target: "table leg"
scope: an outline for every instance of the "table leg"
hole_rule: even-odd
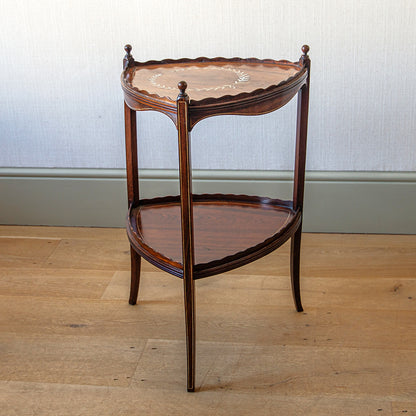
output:
[[[181,205],[182,252],[183,266],[184,301],[185,307],[186,342],[187,354],[187,390],[192,393],[195,389],[195,302],[193,273],[194,261],[193,215],[192,208],[192,178],[189,133],[189,121],[188,108],[189,100],[188,96],[185,92],[186,87],[186,83],[182,81],[178,85],[180,92],[177,101],[177,118],[180,183]]]
[[[139,200],[138,164],[137,149],[137,139],[136,112],[128,107],[126,103],[124,104],[125,112],[125,130],[126,152],[127,189],[128,195],[128,202],[129,208],[138,204]],[[140,278],[141,257],[139,255],[132,247],[130,247],[131,259],[131,282],[129,303],[132,305],[136,304],[137,300]]]
[[[140,280],[141,256],[131,247],[130,247],[131,257],[131,281],[130,292],[129,303],[134,306],[137,302],[138,293]]]
[[[300,255],[301,243],[302,227],[301,223],[298,229],[291,239],[290,264],[291,279],[292,293],[296,308],[297,312],[302,312],[303,310],[300,293]]]

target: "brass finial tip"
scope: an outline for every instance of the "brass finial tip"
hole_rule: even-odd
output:
[[[185,93],[185,91],[187,87],[187,83],[185,81],[181,81],[178,83],[178,87],[181,92],[181,93]]]
[[[305,56],[306,55],[307,55],[310,49],[308,45],[303,45],[301,49]]]
[[[132,46],[130,44],[126,44],[124,47],[124,51],[125,50],[127,54],[131,54],[130,53],[132,49]]]

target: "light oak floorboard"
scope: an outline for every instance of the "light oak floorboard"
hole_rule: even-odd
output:
[[[302,282],[302,295],[305,306],[327,308],[331,306],[359,309],[416,310],[416,280],[408,278],[404,279],[396,278],[376,278],[360,279],[303,277]],[[290,281],[287,276],[239,275],[225,273],[221,275],[196,281],[198,301],[211,304],[228,304],[263,305],[292,307],[293,303],[291,293]],[[140,288],[139,301],[153,301],[157,299],[172,302],[182,302],[182,281],[164,272],[143,271]],[[103,295],[102,299],[124,300],[129,296],[130,271],[119,271],[114,274]]]
[[[41,267],[57,248],[60,242],[58,239],[43,239],[21,238],[16,239],[10,238],[0,238],[0,267],[27,267],[31,269]]]
[[[101,228],[79,227],[65,227],[43,226],[22,226],[0,225],[0,236],[34,238],[53,238],[64,239],[68,238],[78,240],[98,240],[105,239],[126,241],[126,234],[125,229],[119,228]]]
[[[125,230],[77,228],[0,226],[0,415],[177,415],[190,414],[213,415],[396,415],[416,416],[416,236],[397,236],[304,234],[302,252],[302,294],[305,313],[295,313],[290,291],[288,245],[256,262],[222,275],[197,281],[197,393],[185,392],[185,350],[182,281],[143,262],[138,306],[128,305],[130,259]]]
[[[114,274],[113,271],[67,269],[33,268],[34,269],[8,268],[0,268],[0,295],[12,296],[48,297],[57,298],[65,297],[76,298],[85,298],[98,299],[102,297],[108,286]]]
[[[226,416],[235,414],[240,416],[273,416],[277,415],[294,416],[304,415],[312,416],[333,415],[356,416],[368,416],[393,415],[391,401],[382,398],[368,399],[309,395],[291,396],[276,394],[262,394],[250,395],[221,390],[209,391],[201,391],[196,394],[188,394],[182,391],[174,391],[162,389],[146,389],[68,385],[14,382],[5,384],[0,382],[0,388],[5,398],[3,410],[9,415],[36,415],[73,416],[96,415],[104,416],[125,415],[213,415]],[[410,403],[392,403],[396,410],[395,416],[405,409],[412,409]],[[409,410],[407,414],[413,416],[415,415]]]

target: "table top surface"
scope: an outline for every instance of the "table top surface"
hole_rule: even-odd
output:
[[[302,66],[297,63],[293,63],[286,61],[258,60],[253,58],[247,59],[234,58],[230,59],[218,58],[211,59],[199,58],[195,60],[151,62],[137,65],[130,69],[129,82],[133,88],[147,95],[175,101],[179,93],[178,86],[178,81],[185,81],[187,85],[186,92],[191,100],[198,101],[210,98],[216,99],[227,96],[236,96],[242,93],[251,93],[258,90],[264,90],[271,87],[281,85],[296,77],[302,70]]]

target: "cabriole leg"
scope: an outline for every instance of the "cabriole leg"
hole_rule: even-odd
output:
[[[300,225],[298,229],[291,239],[290,265],[291,279],[292,293],[296,309],[298,312],[302,312],[303,310],[300,293],[300,253],[301,245],[302,225]]]
[[[131,281],[130,292],[129,303],[134,306],[137,302],[138,293],[140,280],[141,262],[141,256],[130,246],[131,258]]]

